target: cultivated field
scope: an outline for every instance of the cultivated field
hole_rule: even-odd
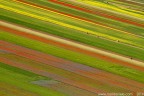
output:
[[[0,19],[1,17],[0,26],[0,96],[144,96],[144,2],[141,0],[0,0]]]

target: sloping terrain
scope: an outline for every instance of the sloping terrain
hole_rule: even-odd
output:
[[[144,96],[144,2],[141,0],[0,0],[0,39],[0,96]]]

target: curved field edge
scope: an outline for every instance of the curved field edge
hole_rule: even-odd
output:
[[[22,46],[35,50],[45,53],[49,54],[66,59],[71,61],[76,62],[87,65],[87,66],[91,66],[92,67],[101,69],[109,72],[123,76],[140,82],[144,82],[144,78],[143,74],[144,74],[143,72],[126,67],[116,64],[104,61],[105,60],[98,59],[93,57],[78,53],[68,50],[55,46],[47,44],[34,40],[29,39],[19,36],[15,35],[5,32],[1,31],[0,34],[0,40],[8,41],[9,42]]]

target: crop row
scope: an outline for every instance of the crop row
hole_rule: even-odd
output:
[[[101,69],[106,71],[111,72],[115,74],[119,74],[119,75],[133,79],[137,81],[144,82],[143,72],[139,71],[126,67],[113,63],[109,62],[96,58],[90,56],[75,52],[68,50],[52,45],[51,45],[34,40],[29,39],[19,36],[14,35],[3,31],[1,31],[0,34],[0,39],[3,40],[14,43],[18,45],[19,45],[35,50],[49,54],[62,58],[75,62],[76,62],[87,65],[87,66],[91,66],[92,67]]]

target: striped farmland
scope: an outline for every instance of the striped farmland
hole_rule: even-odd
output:
[[[0,19],[1,17],[0,26],[0,96],[144,96],[144,6],[143,0],[1,0],[0,5]]]

